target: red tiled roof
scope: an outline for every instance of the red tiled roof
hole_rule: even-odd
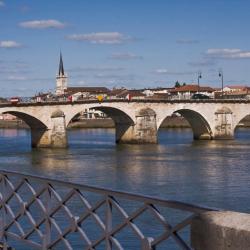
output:
[[[141,92],[142,91],[135,90],[129,90],[128,92],[132,97],[135,96],[144,96],[146,95]]]
[[[145,93],[144,95],[140,90],[127,90],[121,93],[122,94],[117,95],[117,97],[124,98],[126,98],[128,94],[132,97],[145,97]]]
[[[197,91],[204,92],[214,92],[214,89],[210,87],[204,86],[197,87],[199,86],[197,85],[187,85],[183,86],[176,88],[172,90],[169,91],[173,93],[178,92],[199,92]]]
[[[143,92],[143,91],[148,90],[154,91],[158,91],[169,90],[167,91],[174,89],[173,87],[157,87],[155,88],[151,88],[137,89],[139,90]]]
[[[109,96],[116,96],[121,94],[128,91],[126,90],[128,89],[123,88],[121,89],[113,89],[109,92]]]
[[[108,88],[104,87],[69,87],[64,91],[67,93],[71,93],[71,94],[79,92],[85,92],[99,94],[104,93],[108,93],[111,91]]]

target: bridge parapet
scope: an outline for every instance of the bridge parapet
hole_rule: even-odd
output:
[[[191,239],[192,245],[195,250],[230,250],[249,249],[250,245],[250,215],[245,213],[241,213],[229,211],[209,211],[201,214],[194,218],[191,225]]]

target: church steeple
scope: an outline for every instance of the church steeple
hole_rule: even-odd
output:
[[[64,69],[62,55],[61,51],[60,50],[60,55],[59,70],[58,75],[61,76],[65,75],[64,74]]]
[[[65,90],[67,89],[67,74],[65,74],[64,69],[63,61],[62,56],[62,54],[60,50],[60,55],[59,66],[58,75],[56,77],[56,95],[63,95]]]

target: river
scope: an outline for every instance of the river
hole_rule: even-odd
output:
[[[115,131],[111,129],[92,129],[70,130],[68,134],[69,138],[69,149],[31,149],[30,144],[30,131],[23,129],[0,129],[0,169],[12,170],[79,183],[138,193],[197,204],[237,211],[250,212],[250,201],[249,197],[250,189],[250,129],[242,128],[236,130],[235,140],[207,141],[193,141],[191,129],[161,129],[159,133],[159,145],[115,145]]]
[[[159,135],[159,145],[115,145],[115,131],[111,129],[86,129],[69,131],[69,149],[30,149],[30,130],[0,129],[0,169],[12,170],[60,179],[74,182],[155,196],[221,208],[247,212],[250,212],[250,201],[249,197],[250,189],[250,129],[241,128],[236,131],[235,140],[209,141],[192,141],[192,131],[188,129],[161,129]]]

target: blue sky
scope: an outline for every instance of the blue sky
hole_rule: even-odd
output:
[[[218,76],[218,70],[223,68],[225,85],[250,85],[250,34],[249,30],[250,18],[250,1],[244,0],[126,0],[73,0],[69,1],[63,0],[0,0],[0,76],[1,96],[30,96],[40,91],[54,91],[55,85],[55,78],[58,68],[60,50],[62,51],[65,69],[69,77],[69,86],[96,86],[137,88],[154,87],[172,87],[175,81],[190,83],[197,82],[197,72],[202,71],[201,85],[220,86],[220,80]]]

